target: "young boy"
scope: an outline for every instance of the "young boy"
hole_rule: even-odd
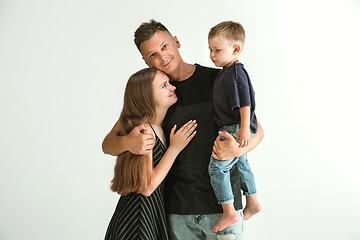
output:
[[[255,108],[255,104],[254,91],[248,75],[242,63],[239,62],[238,57],[243,48],[245,39],[245,32],[241,24],[229,21],[218,24],[211,29],[208,36],[208,41],[210,52],[210,58],[214,62],[215,66],[224,68],[219,73],[214,83],[213,96],[213,101],[215,112],[215,121],[222,131],[227,131],[240,143],[240,147],[245,147],[250,143],[252,135],[256,133],[258,128],[256,116],[254,112]],[[261,211],[261,206],[258,202],[256,196],[256,188],[253,174],[247,160],[246,154],[243,155],[229,160],[218,160],[211,156],[209,167],[209,173],[213,189],[218,201],[222,205],[223,211],[223,215],[213,229],[214,233],[220,231],[239,220],[239,216],[234,208],[233,201],[233,194],[230,182],[230,175],[229,171],[235,163],[241,175],[241,188],[246,196],[246,206],[243,212],[245,221],[253,215]]]

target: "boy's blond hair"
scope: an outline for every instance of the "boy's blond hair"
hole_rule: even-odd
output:
[[[208,39],[211,39],[218,36],[222,36],[229,41],[233,41],[241,44],[244,45],[245,41],[245,31],[242,25],[239,23],[231,21],[224,21],[211,28],[211,29],[208,35]]]

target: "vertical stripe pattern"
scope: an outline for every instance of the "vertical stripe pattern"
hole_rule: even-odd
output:
[[[155,191],[148,197],[141,194],[132,193],[128,195],[120,197],[114,213],[109,224],[105,237],[105,240],[159,240],[167,240],[168,238],[166,219],[164,207],[163,192],[163,183],[161,183]],[[154,167],[160,161],[166,150],[158,137],[156,135],[156,142],[153,151],[153,159]]]

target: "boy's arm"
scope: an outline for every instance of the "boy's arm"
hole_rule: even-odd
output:
[[[145,131],[147,130],[146,126],[142,125],[133,128],[129,134],[124,136],[120,136],[120,124],[118,120],[110,132],[104,139],[102,145],[102,149],[105,154],[108,154],[113,156],[117,156],[126,151],[130,151],[131,153],[139,155],[148,154],[152,152],[152,149],[155,143],[155,139],[153,135],[146,133],[141,133],[141,131]]]
[[[251,140],[250,127],[250,118],[251,110],[250,106],[246,106],[239,108],[241,121],[241,123],[240,128],[237,134],[236,141],[238,142],[240,143],[240,147],[245,147],[249,144]],[[239,138],[241,141],[239,142]]]
[[[264,133],[263,129],[258,120],[258,128],[257,133],[253,136],[252,140],[248,146],[246,147],[241,148],[234,138],[233,139],[232,135],[225,131],[221,132],[219,132],[219,135],[214,143],[213,151],[212,153],[214,158],[218,159],[219,160],[225,160],[232,159],[232,158],[240,156],[251,151],[262,141],[264,134]],[[220,136],[223,136],[227,138],[224,140],[220,140]]]

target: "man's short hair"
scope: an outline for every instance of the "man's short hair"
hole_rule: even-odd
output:
[[[140,44],[150,39],[157,31],[161,31],[170,35],[171,37],[172,35],[171,34],[165,26],[159,22],[156,21],[152,19],[149,22],[145,22],[141,24],[135,32],[134,35],[134,42],[140,52]]]

